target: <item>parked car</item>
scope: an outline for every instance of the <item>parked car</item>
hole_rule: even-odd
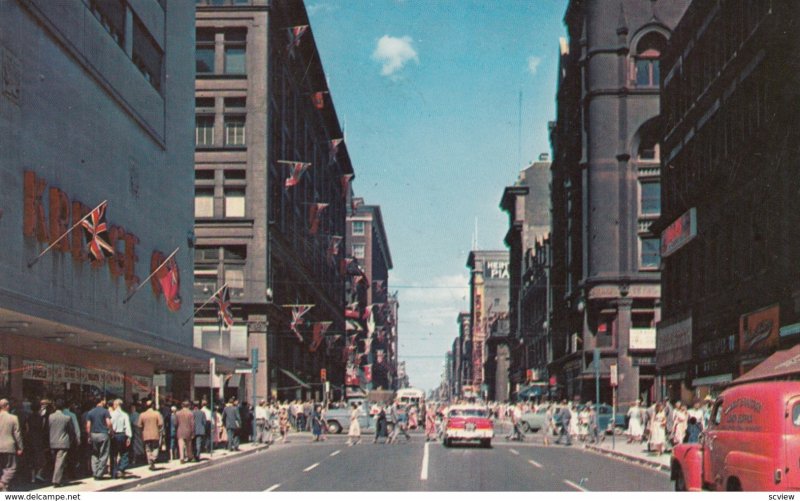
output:
[[[530,432],[537,432],[542,429],[546,429],[547,423],[546,407],[540,407],[539,409],[533,412],[528,412],[521,415],[520,420],[520,425],[523,431],[527,433]]]
[[[446,412],[443,436],[443,443],[447,447],[451,446],[454,442],[461,442],[478,441],[482,446],[487,448],[491,447],[491,441],[493,437],[493,425],[489,411],[486,406],[472,405],[458,405],[449,407]]]
[[[679,444],[673,450],[671,458],[671,476],[676,491],[699,491],[704,489],[722,491],[800,491],[800,469],[797,462],[800,455],[800,381],[763,381],[742,384],[728,388],[719,395],[712,408],[707,429],[701,435],[700,442]]]
[[[526,432],[537,432],[542,429],[546,429],[546,408],[541,407],[537,410],[523,414],[520,419],[522,429]],[[608,434],[613,433],[610,425],[612,418],[612,407],[607,404],[600,404],[598,407],[598,428]],[[623,433],[626,427],[626,416],[618,408],[615,418],[615,423],[614,432],[619,435]],[[583,407],[581,404],[573,414],[573,419],[577,419],[577,415]],[[558,433],[555,429],[554,435]]]

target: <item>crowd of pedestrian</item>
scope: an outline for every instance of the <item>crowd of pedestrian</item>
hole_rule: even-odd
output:
[[[682,443],[695,443],[699,441],[700,433],[707,428],[713,399],[708,397],[703,400],[694,400],[690,406],[679,400],[675,401],[668,399],[653,403],[645,408],[638,399],[627,411],[628,425],[626,432],[629,443],[636,442],[647,443],[650,451],[658,455],[668,452],[676,445]]]

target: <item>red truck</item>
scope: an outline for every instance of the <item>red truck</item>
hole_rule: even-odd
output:
[[[713,405],[707,429],[703,432],[699,443],[680,444],[674,448],[671,459],[671,477],[677,491],[698,491],[703,490],[728,491],[789,491],[800,490],[800,381],[756,381],[732,386],[721,393]]]

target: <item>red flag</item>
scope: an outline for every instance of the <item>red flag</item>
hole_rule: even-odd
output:
[[[325,104],[324,95],[328,93],[326,92],[316,92],[312,94],[312,101],[315,107],[315,108],[319,110],[324,109],[324,102]]]
[[[363,316],[363,320],[367,320],[371,317],[374,305],[370,305],[365,308],[365,310]]]
[[[108,227],[105,216],[105,212],[107,207],[107,203],[103,203],[92,211],[81,223],[84,233],[89,253],[89,257],[91,261],[103,261],[106,257],[114,256],[114,250],[108,240]]]
[[[180,290],[180,277],[178,267],[173,257],[157,272],[157,278],[165,297],[166,303],[169,310],[175,312],[181,309],[181,298],[179,294]]]
[[[312,341],[309,347],[309,352],[315,352],[323,341],[325,333],[333,322],[315,322],[313,328],[313,334]]]
[[[302,336],[298,330],[302,316],[306,314],[314,305],[300,305],[292,307],[292,320],[290,324],[290,327],[292,331],[302,343],[303,340]]]
[[[343,239],[344,238],[340,236],[335,235],[330,237],[329,245],[328,250],[328,257],[329,263],[333,266],[335,266],[335,258],[339,253],[339,247]]]
[[[231,305],[229,288],[226,285],[220,295],[219,292],[214,298],[215,303],[219,306],[218,315],[228,330],[234,325],[234,318],[231,309]]]
[[[360,316],[358,310],[358,303],[354,302],[346,306],[344,314],[346,319],[359,319]]]
[[[348,364],[346,369],[345,386],[359,386],[359,380],[356,365]]]
[[[288,163],[291,169],[289,177],[285,180],[285,187],[288,188],[296,186],[299,183],[304,172],[310,167],[311,163],[301,162],[280,162],[283,163]]]
[[[315,235],[318,231],[321,220],[321,212],[330,205],[326,203],[316,203],[311,206],[310,211],[310,229],[309,231],[311,235]]]
[[[301,38],[308,28],[308,25],[302,25],[289,28],[289,41],[287,49],[291,57],[294,57],[294,48],[299,47],[300,42]]]

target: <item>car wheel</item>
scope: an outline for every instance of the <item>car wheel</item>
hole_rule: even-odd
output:
[[[481,442],[481,446],[484,448],[491,448],[491,439],[482,439]]]
[[[522,430],[526,433],[532,432],[531,431],[531,427],[529,423],[524,421],[523,421],[521,425]]]
[[[452,444],[452,442],[450,438],[444,438],[443,445],[446,447],[450,447]]]
[[[687,490],[684,476],[680,467],[676,467],[674,475],[675,478],[674,483],[674,490],[677,492],[684,492]]]
[[[329,433],[334,434],[339,434],[342,430],[342,428],[340,424],[336,421],[331,420],[327,422],[328,426],[328,429]]]
[[[733,477],[728,480],[726,490],[729,491],[741,491],[743,490],[741,484],[737,478]]]

